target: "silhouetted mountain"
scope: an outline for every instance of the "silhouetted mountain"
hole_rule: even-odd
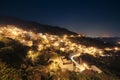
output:
[[[17,18],[10,17],[0,16],[0,25],[13,25],[20,28],[25,29],[29,29],[29,28],[33,31],[37,32],[46,33],[57,35],[66,35],[64,34],[71,35],[77,35],[77,33],[67,30],[67,29],[56,26],[51,26],[46,24],[42,24],[35,22],[31,21],[27,21]]]

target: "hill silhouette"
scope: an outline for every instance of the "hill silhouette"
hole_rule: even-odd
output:
[[[70,31],[64,28],[62,28],[58,26],[51,26],[46,24],[42,24],[32,21],[28,21],[17,18],[2,16],[0,16],[0,25],[13,25],[23,29],[29,29],[29,27],[32,31],[36,32],[47,33],[57,35],[63,35],[67,34],[68,35],[77,35],[77,33]]]

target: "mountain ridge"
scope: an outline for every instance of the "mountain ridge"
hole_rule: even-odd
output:
[[[20,28],[21,26],[24,30],[25,29],[31,28],[33,31],[38,32],[47,33],[57,35],[66,35],[64,34],[71,35],[79,35],[77,33],[70,31],[64,28],[62,28],[58,26],[53,26],[46,24],[41,24],[37,22],[33,21],[29,21],[22,19],[12,17],[4,16],[0,16],[0,24],[3,25],[14,25]]]

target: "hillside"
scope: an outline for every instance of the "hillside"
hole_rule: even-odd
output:
[[[19,28],[25,29],[29,29],[29,27],[32,31],[36,32],[47,33],[57,35],[66,35],[64,34],[71,35],[77,35],[77,33],[67,30],[67,29],[56,26],[52,26],[38,23],[36,22],[23,20],[18,18],[8,17],[6,17],[0,16],[0,25],[13,25]]]
[[[46,25],[47,29],[46,30],[45,25],[42,25],[37,23],[31,22],[27,22],[23,20],[12,19],[6,18],[0,18],[0,70],[0,80],[120,80],[120,65],[119,60],[120,54],[120,47],[117,45],[109,42],[105,43],[102,41],[103,40],[86,37],[82,35],[79,35],[75,33],[62,28],[47,26]],[[57,28],[57,32],[56,34],[56,30]]]

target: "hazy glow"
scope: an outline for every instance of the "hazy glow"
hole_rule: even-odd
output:
[[[119,44],[120,44],[120,41],[116,42]]]
[[[78,36],[70,35],[72,36],[65,35],[61,37],[60,36],[52,35],[40,33],[34,33],[30,31],[28,31],[11,26],[13,25],[9,25],[6,27],[0,27],[0,34],[3,35],[5,36],[3,37],[7,37],[18,40],[18,41],[24,45],[31,47],[33,46],[37,46],[37,51],[32,50],[28,51],[27,57],[31,59],[32,62],[36,61],[38,57],[41,53],[41,51],[48,48],[52,48],[63,52],[69,53],[71,55],[70,57],[71,61],[75,64],[75,67],[79,69],[80,73],[81,72],[87,69],[91,69],[91,67],[86,64],[88,63],[84,63],[86,62],[79,64],[76,60],[75,62],[74,57],[79,57],[83,54],[88,54],[94,56],[94,57],[99,56],[105,56],[104,54],[104,50],[109,51],[114,50],[112,51],[116,51],[120,50],[118,47],[115,47],[111,49],[111,48],[100,49],[92,46],[90,47],[88,47],[84,45],[71,42],[69,38],[67,37],[77,37],[81,38],[82,35],[76,35]],[[55,59],[54,61],[59,62],[58,64],[60,63],[59,59]],[[55,64],[53,64],[54,66],[55,68]],[[36,42],[36,43],[34,42],[35,40]]]

